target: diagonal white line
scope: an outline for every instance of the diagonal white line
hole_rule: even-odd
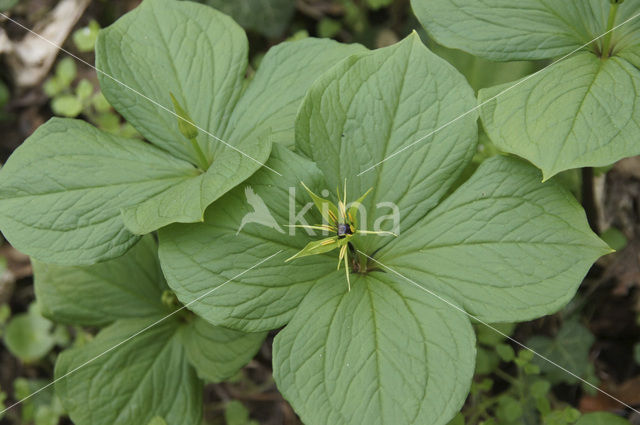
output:
[[[184,305],[178,309],[154,322],[98,355],[83,363],[82,364],[54,380],[41,388],[9,406],[0,412],[0,417],[6,412],[16,406],[29,399],[37,394],[53,385],[57,382],[67,377],[80,369],[119,347],[141,334],[174,315],[217,290],[228,283],[250,271],[284,251],[280,250],[279,251],[253,265],[249,268],[238,274],[193,300]]]
[[[590,41],[580,46],[567,54],[556,60],[544,68],[530,75],[501,91],[497,94],[464,113],[404,147],[389,155],[380,161],[356,175],[359,176],[375,168],[384,162],[394,157],[419,143],[466,116],[476,111],[488,103],[523,83],[547,70],[551,67],[567,58],[577,52],[636,18],[640,16],[640,12],[614,27]]]
[[[636,409],[605,391],[590,383],[584,379],[567,369],[535,351],[517,340],[477,317],[473,315],[434,292],[426,288],[400,273],[361,251],[356,250],[361,254],[398,276],[420,289],[424,291],[457,310],[487,327],[526,350],[532,353],[547,362],[558,368],[599,392],[637,413],[640,414],[640,411]]]
[[[119,80],[107,73],[99,69],[65,49],[61,46],[51,41],[23,25],[0,11],[0,16],[1,16],[10,21],[16,25],[32,34],[65,53],[76,60],[93,69],[97,72],[107,77],[123,87],[131,91],[179,119],[193,126],[204,133],[228,147],[273,172],[281,176],[282,174],[233,146],[206,130],[200,127],[194,123],[180,116],[170,109],[166,107],[123,82]]]

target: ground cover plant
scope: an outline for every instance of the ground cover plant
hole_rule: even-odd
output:
[[[594,261],[614,251],[592,229],[583,208],[556,173],[575,167],[605,165],[632,154],[634,110],[623,94],[602,97],[587,89],[577,110],[567,106],[577,93],[563,79],[577,80],[561,62],[515,86],[473,87],[459,70],[429,49],[416,31],[384,48],[305,37],[276,44],[250,67],[247,35],[230,17],[206,5],[176,0],[147,0],[98,33],[94,51],[100,92],[62,71],[69,65],[61,61],[48,85],[62,81],[61,89],[50,93],[53,113],[90,119],[54,118],[39,127],[0,168],[0,229],[11,244],[32,257],[37,305],[18,318],[38,323],[36,354],[23,350],[26,363],[55,351],[55,394],[47,406],[52,423],[65,413],[76,424],[201,424],[206,413],[207,384],[238,378],[239,372],[266,345],[276,387],[304,424],[536,424],[560,425],[628,422],[610,413],[586,414],[556,399],[552,387],[569,384],[597,394],[599,384],[588,355],[595,338],[574,313],[566,313],[555,337],[535,335],[526,342],[555,365],[515,342],[516,323],[560,312],[574,297]],[[633,15],[637,2],[596,2],[559,11],[534,0],[525,9],[507,11],[502,2],[468,0],[429,8],[426,1],[412,0],[417,16],[435,41],[493,60],[524,60],[560,57]],[[569,61],[582,57],[598,61],[597,76],[632,63],[633,28],[602,38],[566,59],[573,74],[583,69]],[[92,119],[83,101],[101,96],[126,122],[115,131]],[[540,40],[528,33],[496,36],[501,27],[510,28],[509,12],[517,23],[533,12],[550,29]],[[255,423],[241,404],[226,403],[226,422]],[[570,95],[527,105],[545,77],[544,98],[557,84]],[[263,26],[238,18],[244,27],[275,38],[287,25]],[[557,12],[570,16],[590,31],[564,34]],[[530,124],[544,129],[537,133],[513,117],[530,107],[541,111]],[[508,68],[495,67],[517,77],[540,64],[525,63]],[[603,86],[602,93],[631,93],[614,78]],[[619,130],[614,136],[586,119],[594,116]],[[491,26],[465,17],[491,10]],[[77,102],[76,108],[55,107],[56,97]],[[568,379],[557,366],[573,369],[581,378]],[[539,158],[526,151],[542,140],[552,148],[534,147]],[[233,16],[242,16],[242,7],[232,11],[210,1]],[[523,149],[508,147],[507,134]],[[595,24],[602,15],[608,18],[603,28]],[[573,347],[567,361],[564,340]],[[450,30],[455,22],[470,31]],[[91,52],[93,36],[82,45]],[[499,80],[480,75],[476,82]]]
[[[503,61],[558,58],[570,55],[535,78],[526,77],[517,85],[481,108],[482,122],[493,142],[502,150],[526,158],[541,169],[545,180],[566,169],[589,166],[605,166],[625,157],[640,154],[640,148],[634,136],[638,131],[639,111],[633,99],[638,95],[638,57],[640,46],[636,40],[640,23],[635,17],[640,11],[640,2],[633,0],[592,0],[580,2],[549,2],[541,0],[529,0],[520,3],[518,8],[509,8],[510,2],[501,0],[472,0],[460,2],[411,0],[416,14],[430,34],[440,43],[492,60]],[[478,95],[481,104],[514,85],[510,83],[482,90]]]

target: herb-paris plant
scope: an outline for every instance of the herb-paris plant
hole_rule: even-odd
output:
[[[479,103],[487,102],[481,109],[482,122],[491,139],[500,149],[526,158],[542,170],[545,180],[569,168],[608,165],[624,157],[640,154],[636,136],[640,128],[640,109],[634,99],[640,95],[640,41],[640,0],[599,0],[565,1],[524,0],[515,5],[509,0],[465,0],[453,2],[446,0],[412,0],[413,9],[429,34],[441,44],[494,60],[522,60],[560,57],[564,59],[505,92],[514,82],[479,91]]]
[[[126,254],[116,259],[90,266],[58,266],[36,262],[34,267],[36,294],[46,316],[58,322],[77,325],[104,327],[92,341],[65,351],[57,357],[55,372],[56,379],[68,374],[56,383],[56,390],[75,425],[147,424],[153,416],[161,416],[171,424],[200,425],[202,415],[202,379],[217,382],[232,376],[254,356],[265,338],[265,333],[245,333],[214,326],[184,309],[176,312],[180,307],[166,285],[158,263],[156,241],[148,235]],[[173,312],[172,316],[159,321]]]
[[[78,120],[53,119],[41,127],[15,151],[0,172],[0,227],[8,240],[18,249],[42,261],[60,264],[91,264],[121,255],[146,234],[172,222],[200,222],[207,206],[227,191],[254,173],[269,156],[272,141],[292,145],[295,113],[308,85],[327,67],[362,48],[357,45],[342,45],[332,41],[311,39],[281,44],[268,52],[251,82],[245,80],[248,48],[245,33],[228,17],[208,6],[172,0],[145,0],[139,7],[100,33],[95,51],[101,88],[106,98],[150,143],[110,135]],[[180,131],[170,95],[173,95],[199,128],[195,148]],[[202,166],[198,149],[207,158]]]
[[[285,252],[262,265],[259,273],[246,273],[193,304],[193,311],[212,323],[246,331],[260,331],[285,326],[274,341],[274,374],[278,387],[308,425],[343,423],[355,424],[446,423],[459,409],[467,394],[475,364],[474,335],[467,312],[485,321],[514,321],[534,318],[557,310],[570,299],[593,260],[611,250],[589,230],[583,211],[569,193],[553,182],[541,184],[538,171],[520,160],[498,156],[484,162],[474,175],[450,196],[442,199],[473,156],[477,141],[476,116],[467,115],[402,155],[398,155],[359,175],[401,147],[461,115],[476,105],[472,90],[455,69],[429,51],[415,34],[391,47],[355,54],[324,73],[311,87],[299,111],[296,124],[296,153],[275,144],[267,165],[283,176],[262,169],[216,202],[206,213],[204,223],[171,225],[160,230],[160,261],[169,285],[185,304],[280,250]],[[393,204],[401,213],[398,238],[356,234],[350,239],[358,256],[350,268],[352,290],[348,290],[342,271],[337,271],[334,253],[315,255],[284,263],[314,239],[304,231],[287,233],[282,227],[243,223],[243,216],[256,211],[247,202],[250,194],[259,195],[277,223],[299,224],[301,209],[308,223],[321,223],[321,214],[311,209],[310,199],[301,182],[316,193],[345,184],[353,199],[374,188],[362,202],[368,214],[359,221],[362,228],[372,229]]]

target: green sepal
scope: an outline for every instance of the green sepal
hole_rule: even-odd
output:
[[[290,261],[296,258],[320,254],[328,252],[340,246],[338,236],[333,236],[327,238],[315,241],[309,242],[303,249],[293,256],[287,259],[286,261]],[[331,241],[330,243],[327,241]]]
[[[311,197],[316,207],[320,212],[325,220],[329,223],[335,223],[337,218],[339,217],[338,209],[336,205],[330,201],[321,197],[317,195],[312,191],[301,181],[302,186],[304,187]],[[334,218],[331,217],[329,213],[333,214]]]
[[[349,219],[352,220],[352,223],[356,228],[358,224],[357,215],[358,208],[373,189],[373,187],[372,187],[366,191],[363,195],[354,202],[352,203],[350,208],[348,209],[347,214]]]

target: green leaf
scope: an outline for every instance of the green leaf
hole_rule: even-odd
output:
[[[69,57],[65,57],[59,61],[56,67],[55,75],[60,83],[63,87],[68,88],[75,79],[77,75],[77,67],[74,58]]]
[[[224,413],[225,419],[227,425],[247,425],[258,424],[255,422],[250,420],[249,411],[241,402],[236,400],[232,400],[226,404]]]
[[[548,58],[565,54],[595,38],[605,32],[609,5],[608,1],[597,0],[571,1],[519,0],[516,8],[511,0],[466,0],[454,2],[447,0],[412,0],[411,4],[416,15],[429,34],[442,45],[463,50],[478,56],[494,60],[524,60]]]
[[[94,89],[93,85],[90,81],[86,79],[81,79],[76,88],[76,94],[79,101],[85,102],[94,94]]]
[[[477,338],[480,343],[493,347],[505,340],[504,334],[511,336],[516,326],[514,323],[496,323],[491,325],[491,327],[481,323],[477,323]]]
[[[75,45],[77,49],[81,52],[90,52],[94,50],[100,27],[99,23],[95,20],[91,20],[88,26],[81,28],[77,30],[72,34],[72,38]]]
[[[536,398],[540,398],[544,397],[548,394],[551,389],[551,383],[545,380],[540,379],[535,381],[530,385],[529,390],[532,396]]]
[[[376,10],[391,5],[393,2],[393,0],[367,0],[367,4],[371,9]]]
[[[18,249],[42,261],[60,264],[88,264],[122,255],[140,238],[126,229],[121,210],[129,215],[154,205],[166,204],[159,221],[171,221],[166,218],[191,220],[193,213],[190,209],[200,210],[199,196],[202,177],[191,164],[175,158],[143,141],[121,138],[105,133],[82,121],[55,118],[36,130],[34,134],[18,148],[0,171],[0,226],[6,238]]]
[[[288,229],[285,224],[291,222],[289,200],[291,187],[295,190],[295,212],[300,212],[306,205],[311,215],[305,217],[312,222],[320,222],[321,218],[299,182],[304,181],[312,189],[316,189],[323,180],[321,174],[312,162],[281,146],[275,144],[272,155],[266,165],[284,175],[279,176],[264,167],[243,184],[225,195],[217,204],[225,207],[208,209],[203,223],[185,225],[177,224],[161,229],[159,233],[159,257],[167,281],[182,303],[186,304],[200,297],[190,308],[197,314],[212,323],[247,331],[260,331],[278,328],[287,323],[295,309],[315,281],[336,268],[336,258],[322,255],[309,257],[300,263],[284,263],[285,259],[294,255],[309,242],[309,236],[304,229]],[[247,270],[280,251],[285,251],[254,270]],[[211,240],[222,245],[225,249],[211,249]],[[203,295],[218,287],[210,296]],[[232,255],[235,261],[228,262]]]
[[[256,171],[269,155],[272,139],[292,142],[295,113],[307,87],[324,69],[355,51],[363,50],[361,46],[345,46],[325,40],[304,40],[279,46],[268,53],[255,77],[242,96],[247,58],[246,38],[239,27],[227,17],[206,6],[170,0],[146,0],[141,6],[101,33],[97,48],[98,67],[113,78],[100,74],[102,88],[107,98],[151,143],[118,139],[78,123],[56,121],[42,128],[8,161],[4,175],[0,190],[5,199],[0,206],[0,224],[11,241],[21,250],[42,261],[65,264],[89,264],[122,255],[136,240],[136,235],[146,234],[170,223],[201,221],[208,205]],[[192,165],[198,162],[192,145],[180,133],[176,117],[172,114],[171,93],[200,127],[228,141],[230,145],[211,139],[200,131],[197,142],[211,164],[204,173]],[[30,207],[37,200],[38,208]]]
[[[55,345],[56,341],[52,333],[53,323],[41,316],[36,305],[32,303],[28,313],[24,313],[15,315],[6,327],[4,334],[3,340],[8,350],[22,361],[28,363],[38,360],[46,355]]]
[[[612,226],[603,231],[600,236],[613,250],[619,251],[623,249],[627,246],[628,240],[623,232],[615,227]]]
[[[65,88],[61,86],[61,83],[58,78],[54,76],[55,77],[48,78],[43,85],[43,90],[46,95],[50,97],[53,97],[57,95],[62,92]]]
[[[577,421],[575,425],[629,425],[630,423],[626,420],[618,416],[605,412],[597,412],[584,415]]]
[[[195,368],[201,378],[213,382],[219,382],[229,378],[235,374],[253,358],[260,348],[266,336],[266,332],[256,333],[245,333],[212,325],[200,318],[195,318],[190,324],[182,329],[181,336],[189,361]]]
[[[167,425],[167,424],[163,418],[158,416],[152,418],[150,422],[146,425]]]
[[[241,94],[247,59],[247,41],[243,30],[228,17],[208,7],[190,2],[181,2],[170,0],[146,0],[140,6],[100,32],[96,47],[96,66],[114,79],[102,74],[98,76],[103,93],[110,103],[148,140],[178,157],[195,163],[197,158],[180,132],[176,116],[166,110],[173,111],[170,93],[172,93],[198,126],[219,137],[227,123],[228,105],[234,105]],[[199,144],[209,159],[222,159],[229,147],[203,133],[198,138]],[[253,139],[249,144],[245,143],[235,146],[241,150],[258,148]],[[249,167],[237,152],[231,150],[237,157],[234,162]],[[260,165],[253,163],[250,167],[254,170]],[[118,81],[125,83],[130,89],[122,86]]]
[[[515,357],[515,353],[513,349],[510,345],[506,344],[499,344],[495,346],[495,349],[497,353],[504,362],[509,362],[513,361]]]
[[[500,396],[498,406],[496,410],[496,414],[497,418],[506,423],[512,423],[516,421],[521,418],[523,414],[523,410],[520,402],[512,397],[508,396]]]
[[[294,127],[297,113],[301,102],[309,87],[322,73],[350,55],[366,51],[363,46],[356,44],[347,45],[330,40],[308,38],[302,40],[282,43],[270,49],[264,57],[257,72],[233,111],[225,136],[227,141],[233,138],[250,139],[268,131],[273,142],[293,147],[294,141]]]
[[[17,4],[19,0],[0,0],[0,11],[7,11]]]
[[[367,212],[367,222],[360,225],[361,229],[373,230],[376,214],[388,213],[388,208],[375,208],[379,202],[395,204],[401,213],[400,229],[407,229],[432,208],[455,180],[475,151],[477,137],[476,116],[472,113],[425,139],[415,143],[439,127],[473,108],[476,103],[472,92],[462,76],[450,65],[429,51],[414,33],[401,42],[389,47],[355,55],[329,70],[312,85],[301,107],[296,124],[296,147],[315,162],[325,175],[328,188],[342,186],[347,178],[347,193],[360,195],[373,187],[373,191],[362,203]],[[366,251],[381,240],[376,237],[362,238],[360,249]],[[403,148],[408,148],[398,155],[378,164]]]
[[[97,112],[101,113],[110,112],[113,110],[110,104],[104,96],[102,92],[98,92],[92,97],[91,102],[92,106],[96,109]]]
[[[475,374],[480,375],[487,375],[493,372],[499,365],[500,359],[497,355],[494,350],[489,350],[478,346],[476,360],[476,365]]]
[[[435,53],[449,62],[457,68],[467,79],[472,88],[477,92],[480,89],[514,81],[536,71],[542,67],[541,63],[529,61],[495,62],[455,49],[450,49],[435,43],[428,43],[429,48]]]
[[[79,99],[72,95],[64,95],[56,97],[52,100],[51,106],[52,110],[56,115],[60,116],[73,118],[78,116],[82,111],[83,106]]]
[[[540,183],[538,170],[515,158],[493,157],[482,163],[474,175],[455,192],[433,210],[411,231],[395,239],[378,254],[379,261],[413,279],[441,296],[447,295],[454,299],[469,312],[486,322],[520,321],[555,312],[570,300],[595,259],[612,251],[589,229],[584,211],[571,195],[555,182]]]
[[[342,24],[340,21],[325,17],[320,20],[317,25],[317,29],[316,31],[319,37],[328,38],[334,37],[339,33],[342,28]]]
[[[555,337],[535,336],[528,340],[527,345],[533,350],[546,357],[550,360],[581,377],[588,375],[591,364],[589,356],[590,349],[595,339],[591,332],[576,320],[572,320],[564,323]],[[537,356],[531,361],[539,366],[542,373],[554,384],[562,382],[569,384],[579,383],[578,379]]]
[[[193,120],[195,125],[221,139],[217,140],[201,131],[197,141],[210,165],[205,174],[195,179],[186,187],[173,187],[151,202],[129,208],[124,211],[124,219],[127,227],[136,233],[147,233],[172,222],[193,222],[201,220],[205,208],[213,201],[257,170],[270,154],[270,139],[264,132],[257,132],[247,139],[224,134],[232,110],[241,95],[247,59],[247,41],[242,29],[227,17],[211,8],[193,3],[168,0],[147,0],[134,10],[100,33],[96,49],[97,66],[113,78],[100,74],[99,79],[104,94],[111,104],[149,141],[179,158],[198,164],[200,160],[190,144],[180,132],[177,117],[173,115],[172,94]],[[117,82],[124,81],[128,88]]]
[[[461,413],[460,413],[454,417],[454,419],[449,422],[448,425],[465,425],[465,418],[463,414]]]
[[[530,161],[542,170],[545,180],[564,170],[588,166],[602,166],[610,164],[624,157],[640,154],[640,147],[635,137],[640,130],[640,107],[628,101],[629,97],[639,96],[640,71],[626,59],[614,57],[604,61],[590,53],[578,53],[504,93],[481,108],[482,121],[491,139],[500,150],[516,154]],[[484,103],[511,85],[507,84],[479,91],[479,101]]]
[[[123,318],[140,318],[170,313],[161,303],[162,291],[167,287],[158,263],[156,241],[150,236],[146,236],[126,254],[116,259],[90,266],[81,266],[73,267],[52,265],[34,261],[34,272],[35,292],[43,314],[56,322],[89,326],[102,326]]]
[[[198,299],[192,310],[213,324],[249,331],[273,329],[288,324],[275,338],[274,361],[278,387],[308,425],[340,423],[416,423],[445,424],[458,412],[466,397],[474,367],[474,336],[464,308],[488,321],[516,321],[545,314],[565,304],[593,261],[610,250],[589,230],[583,210],[571,196],[554,182],[541,185],[538,170],[520,161],[498,157],[485,161],[473,177],[436,207],[474,153],[477,130],[475,116],[468,116],[407,151],[403,159],[393,158],[357,178],[357,174],[474,107],[473,93],[459,73],[427,50],[414,35],[392,47],[354,55],[330,69],[313,84],[299,112],[296,127],[296,147],[306,158],[275,144],[268,166],[284,175],[279,177],[264,168],[216,202],[206,213],[204,223],[171,225],[159,231],[161,265],[169,284],[183,304]],[[373,186],[375,190],[364,201],[368,210],[379,202],[394,202],[402,212],[401,234],[397,239],[353,238],[354,247],[376,257],[383,265],[370,261],[352,272],[353,289],[348,293],[342,272],[336,271],[335,255],[312,255],[287,264],[283,262],[310,242],[329,236],[304,230],[286,235],[285,224],[317,224],[322,218],[300,183],[304,181],[315,194],[342,184],[347,176],[347,193],[360,195]],[[211,240],[224,246],[224,250],[211,249]],[[377,217],[369,211],[367,224]],[[384,267],[388,263],[397,273]]]
[[[474,334],[467,317],[444,303],[405,283],[395,283],[388,273],[372,273],[363,278],[352,279],[352,289],[348,293],[342,281],[330,275],[311,290],[286,328],[277,335],[274,344],[274,376],[279,389],[307,425],[341,423],[372,425],[377,424],[424,423],[435,425],[446,424],[458,411],[465,400],[475,364]]]
[[[56,379],[67,376],[56,382],[56,390],[69,414],[72,421],[77,425],[111,425],[116,423],[126,425],[147,424],[154,416],[162,416],[169,424],[200,425],[202,412],[202,385],[188,362],[178,334],[179,327],[176,321],[168,320],[145,331],[115,349],[108,351],[149,324],[149,319],[120,320],[99,333],[95,339],[83,347],[67,350],[58,357],[55,370]]]
[[[223,0],[200,0],[204,3],[216,8],[229,15],[244,28],[256,31],[268,37],[276,37],[281,36],[288,26],[294,12],[295,0],[237,0],[233,1]]]

